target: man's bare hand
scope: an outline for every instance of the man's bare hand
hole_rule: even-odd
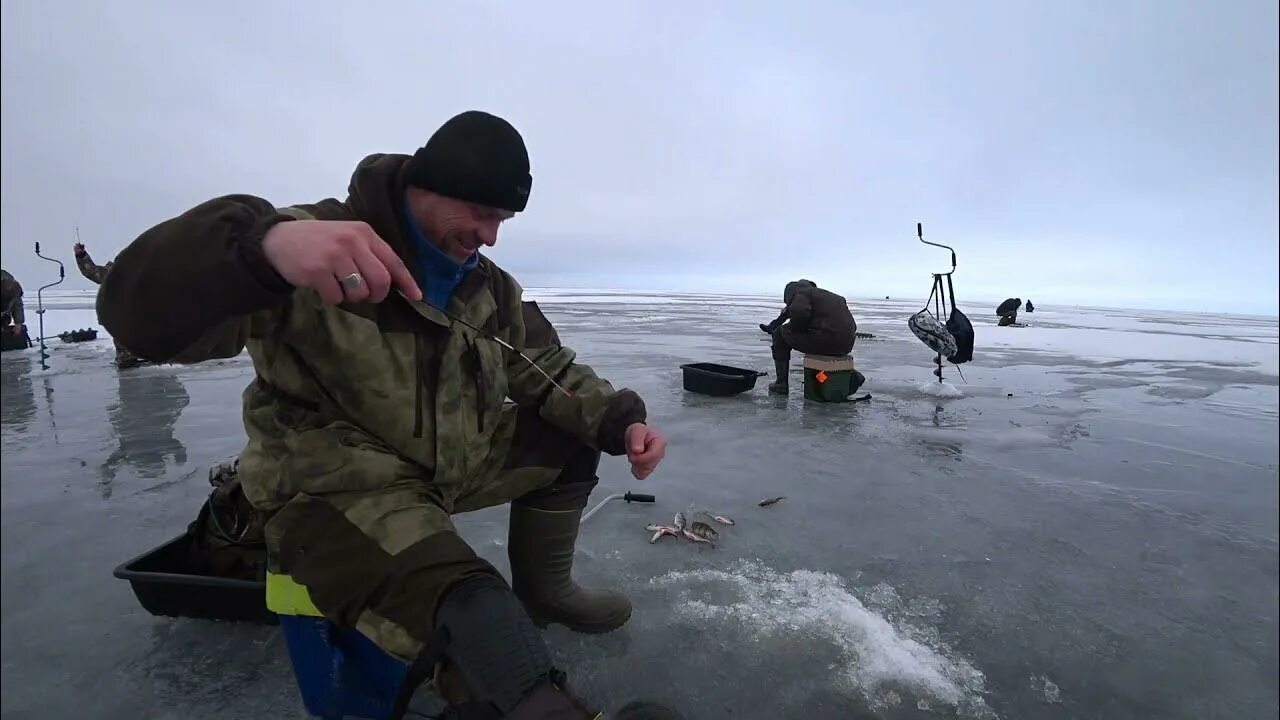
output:
[[[297,220],[278,223],[269,230],[263,240],[263,251],[267,260],[284,279],[296,287],[315,289],[326,302],[336,305],[345,301],[381,303],[394,285],[411,300],[422,300],[421,290],[405,265],[385,241],[379,237],[367,223],[356,221],[315,221]],[[343,283],[342,279],[358,273],[359,283]]]
[[[628,459],[631,463],[633,476],[639,480],[643,480],[651,474],[664,457],[667,443],[662,434],[655,429],[643,423],[634,423],[625,430],[624,439]]]

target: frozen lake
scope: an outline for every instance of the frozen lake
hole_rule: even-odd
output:
[[[905,327],[919,301],[853,301],[859,330],[877,335],[854,349],[871,402],[836,406],[803,403],[796,375],[791,398],[770,397],[763,387],[730,399],[683,392],[679,364],[710,360],[772,372],[768,343],[755,325],[775,317],[777,298],[530,290],[570,346],[607,378],[639,391],[672,444],[657,474],[637,483],[621,459],[605,458],[597,498],[627,490],[655,493],[656,506],[610,504],[583,527],[576,572],[581,581],[622,586],[637,606],[631,623],[608,637],[580,637],[556,628],[547,637],[576,686],[614,707],[634,695],[664,698],[692,718],[1267,718],[1278,710],[1278,332],[1276,319],[1039,306],[1021,328],[997,328],[987,306],[962,306],[978,328],[975,359],[958,373],[948,365],[943,392],[930,374],[932,355]],[[3,717],[8,718],[305,718],[277,630],[149,616],[112,571],[117,564],[182,532],[207,494],[206,467],[242,446],[239,393],[252,375],[247,357],[189,367],[151,367],[116,373],[107,336],[86,344],[50,343],[50,370],[40,370],[36,350],[3,354],[3,584]],[[651,546],[643,525],[701,508],[736,518],[714,550],[668,540]],[[478,551],[505,572],[505,507],[459,517],[460,528]],[[67,292],[49,298],[45,334],[97,325],[88,293]],[[766,509],[756,502],[779,494],[787,499]]]

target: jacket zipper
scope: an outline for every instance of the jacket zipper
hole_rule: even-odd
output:
[[[484,431],[484,392],[485,386],[480,354],[474,338],[470,338],[469,341],[475,372],[476,409],[477,419],[477,431],[482,434]]]
[[[421,333],[415,333],[415,351],[414,355],[415,373],[415,415],[413,436],[416,440],[422,438],[424,421],[423,408],[423,395],[426,378],[424,369],[425,355],[423,348],[425,340]]]

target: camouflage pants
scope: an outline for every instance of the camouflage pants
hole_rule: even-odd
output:
[[[851,353],[856,337],[847,341],[833,337],[826,333],[797,331],[789,325],[784,325],[773,332],[772,355],[776,361],[788,362],[793,349],[805,354],[813,354],[840,357]]]
[[[297,495],[272,516],[265,527],[269,568],[305,586],[315,606],[333,623],[358,630],[390,654],[410,662],[430,637],[437,605],[449,587],[466,578],[484,574],[505,581],[495,567],[475,554],[457,532],[438,492],[429,481],[411,481],[371,491]],[[452,502],[452,512],[468,512],[513,501],[548,510],[583,508],[595,483],[599,453],[539,417],[536,410],[520,410],[505,466],[496,476],[472,484]]]

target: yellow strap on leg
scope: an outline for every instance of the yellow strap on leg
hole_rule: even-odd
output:
[[[267,608],[278,615],[323,617],[323,613],[318,610],[312,601],[306,587],[296,582],[290,576],[267,572],[266,577],[266,600]]]

